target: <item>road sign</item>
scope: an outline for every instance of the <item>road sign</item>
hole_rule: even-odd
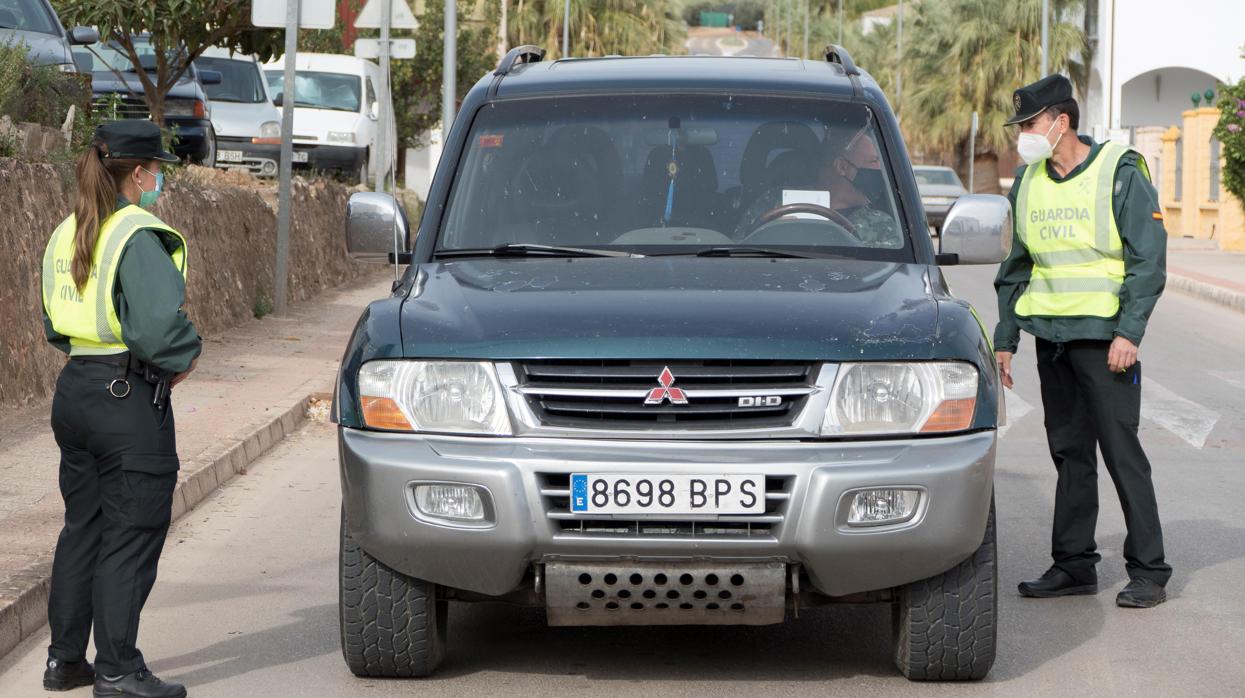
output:
[[[332,29],[335,23],[336,11],[334,0],[301,0],[298,27],[305,29]],[[286,0],[252,0],[252,25],[259,27],[269,27],[282,28],[286,26],[286,16],[287,4]]]
[[[416,41],[413,37],[403,39],[393,39],[389,41],[391,59],[408,59],[416,57]],[[380,39],[356,39],[354,46],[354,55],[361,58],[370,59],[380,58]]]
[[[367,0],[355,22],[355,28],[381,28],[381,23],[383,8],[383,0]],[[418,25],[414,15],[405,0],[392,0],[391,20],[390,29],[416,29]]]

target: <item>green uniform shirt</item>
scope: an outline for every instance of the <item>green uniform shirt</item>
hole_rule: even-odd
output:
[[[995,351],[1015,352],[1018,347],[1020,329],[1049,341],[1059,343],[1076,340],[1109,340],[1121,335],[1135,344],[1140,345],[1149,318],[1164,288],[1167,234],[1160,218],[1154,216],[1161,211],[1156,190],[1137,165],[1140,155],[1129,151],[1121,159],[1116,171],[1112,208],[1124,249],[1125,276],[1120,294],[1120,312],[1113,318],[1088,317],[1022,317],[1015,314],[1016,303],[1029,284],[1033,262],[1017,234],[1014,222],[1012,252],[1000,266],[995,282],[999,307],[999,321],[994,334]],[[1102,145],[1080,135],[1080,141],[1092,147],[1085,161],[1065,177],[1059,177],[1048,160],[1046,164],[1048,175],[1056,182],[1067,181],[1081,174],[1100,153]],[[1018,170],[1009,195],[1013,208],[1024,171],[1024,166]],[[1024,213],[1015,212],[1014,221]]]
[[[119,263],[113,299],[122,328],[122,337],[128,349],[139,360],[172,373],[183,373],[201,352],[202,343],[192,323],[182,309],[185,299],[185,283],[170,255],[182,243],[174,237],[153,229],[141,229],[126,242]],[[54,330],[45,310],[43,316],[46,338],[54,346],[68,355],[70,348],[69,339]],[[130,202],[120,202],[119,208]]]

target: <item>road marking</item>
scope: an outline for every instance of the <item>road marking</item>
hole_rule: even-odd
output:
[[[1008,389],[1004,389],[1006,417],[1006,424],[999,429],[999,438],[1004,437],[1013,425],[1034,409],[1030,404],[1018,395],[1015,391]]]
[[[1245,389],[1245,372],[1238,371],[1234,372],[1220,371],[1211,371],[1210,374],[1226,383],[1238,388]]]
[[[1156,423],[1175,434],[1195,448],[1199,449],[1203,448],[1208,437],[1220,417],[1219,413],[1178,395],[1152,380],[1143,381],[1141,412],[1142,417]]]

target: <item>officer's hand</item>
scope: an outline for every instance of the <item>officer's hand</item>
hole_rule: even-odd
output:
[[[1014,352],[1000,351],[996,351],[996,359],[998,364],[1001,380],[1004,387],[1009,389],[1013,389],[1013,381],[1011,373],[1011,363]]]
[[[1108,366],[1110,371],[1114,373],[1124,372],[1133,366],[1137,359],[1138,347],[1129,340],[1121,336],[1116,336],[1111,344],[1108,355]]]
[[[185,372],[177,374],[171,381],[171,386],[175,386],[184,380],[196,369],[198,356],[196,357],[190,366]]]

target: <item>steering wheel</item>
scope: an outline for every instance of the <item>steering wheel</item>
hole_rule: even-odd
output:
[[[859,238],[856,228],[850,220],[834,209],[816,204],[804,202],[796,202],[775,207],[757,217],[749,227],[749,235],[761,227],[781,217],[796,213],[809,213],[823,217],[842,227],[855,237]]]

